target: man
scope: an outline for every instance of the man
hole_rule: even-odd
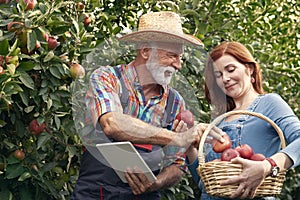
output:
[[[100,159],[93,156],[97,154],[95,148],[88,146],[82,157],[80,174],[73,194],[72,199],[84,200],[89,199],[160,199],[159,190],[173,185],[178,182],[186,170],[183,148],[173,148],[177,146],[186,148],[192,143],[198,143],[199,137],[194,132],[198,130],[194,127],[188,130],[183,122],[174,121],[176,115],[185,109],[184,101],[177,91],[170,88],[169,84],[172,76],[176,71],[181,69],[181,56],[184,44],[197,45],[202,45],[201,41],[189,35],[183,34],[180,17],[176,13],[166,11],[146,14],[140,18],[138,31],[131,33],[120,38],[120,41],[130,42],[136,45],[137,53],[136,58],[127,65],[119,65],[115,67],[103,66],[95,70],[91,76],[90,83],[90,89],[87,95],[87,104],[90,118],[97,130],[102,142],[129,141],[133,143],[153,172],[157,177],[157,181],[151,182],[137,169],[129,169],[126,174],[128,184],[121,181],[113,169],[108,166]],[[171,105],[171,110],[166,111],[168,104]],[[173,100],[168,99],[172,93]],[[171,116],[166,118],[166,112]]]

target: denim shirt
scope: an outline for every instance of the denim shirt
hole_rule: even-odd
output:
[[[258,96],[252,104],[247,110],[260,113],[269,118],[277,124],[283,132],[287,144],[289,144],[286,148],[281,150],[281,143],[277,133],[273,127],[266,121],[253,116],[246,115],[242,115],[237,119],[227,122],[224,120],[217,126],[229,135],[232,141],[232,149],[241,144],[249,144],[253,149],[255,153],[263,153],[267,158],[280,151],[285,153],[293,160],[294,164],[292,167],[297,167],[300,163],[300,155],[299,151],[300,147],[300,121],[283,99],[278,94],[266,94]],[[192,163],[187,165],[189,168],[194,180],[198,185],[202,192],[201,196],[201,200],[214,200],[227,199],[225,198],[218,198],[209,196],[205,191],[204,187],[197,173],[196,169],[198,166],[198,161],[197,159]],[[205,144],[204,146],[206,154],[206,162],[219,158],[222,155],[213,151],[210,144]],[[254,198],[257,199],[266,199],[271,200],[276,198],[272,197],[265,197],[263,198]]]

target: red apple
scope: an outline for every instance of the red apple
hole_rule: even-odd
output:
[[[85,26],[88,26],[92,21],[91,17],[90,17],[86,14],[85,14],[83,23],[84,23]]]
[[[74,79],[79,78],[83,78],[85,75],[85,70],[82,65],[81,65],[77,63],[73,63],[72,65],[71,63],[70,69],[70,73],[72,78]]]
[[[35,0],[24,0],[24,1],[26,5],[25,11],[26,9],[26,11],[29,10],[33,10],[34,8],[37,3],[37,1]]]
[[[213,150],[217,153],[221,153],[227,149],[230,149],[232,147],[232,143],[230,137],[226,134],[221,137],[223,137],[225,141],[222,143],[219,141],[215,139],[213,139],[212,144]]]
[[[85,6],[82,2],[78,2],[77,5],[77,9],[79,10],[83,10]]]
[[[220,162],[222,160],[220,159],[215,159],[213,160],[209,162]]]
[[[181,120],[185,122],[187,124],[188,128],[190,128],[194,126],[194,117],[192,113],[188,110],[185,110],[181,112],[176,115],[175,119],[179,120],[177,121],[181,121]]]
[[[36,43],[35,48],[38,49],[42,46],[41,45],[39,41],[36,41]]]
[[[29,131],[34,135],[38,135],[42,133],[45,129],[46,127],[45,123],[38,124],[38,121],[35,119],[34,119],[30,122],[29,127]]]
[[[230,160],[236,157],[240,156],[239,152],[237,150],[230,148],[225,150],[224,150],[222,154],[221,155],[221,161],[232,161]]]
[[[47,41],[48,43],[48,49],[51,50],[55,49],[58,45],[59,46],[60,43],[59,43],[55,37],[49,37]]]
[[[0,75],[4,74],[4,70],[2,66],[0,66]]]
[[[250,159],[251,157],[254,153],[252,148],[247,144],[243,144],[241,145],[236,147],[235,149],[239,152],[241,157],[246,159]]]
[[[265,160],[265,156],[263,154],[257,153],[258,154],[254,154],[249,158],[252,160],[257,161],[261,161]]]
[[[14,154],[13,154],[15,158],[17,158],[19,160],[23,160],[25,157],[25,153],[21,150],[15,150]]]
[[[11,1],[9,0],[0,0],[0,4],[5,3],[3,4],[7,4]]]
[[[49,35],[45,33],[44,34],[43,32],[43,36],[46,42],[47,41],[48,43]]]

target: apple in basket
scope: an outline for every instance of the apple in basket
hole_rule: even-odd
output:
[[[221,155],[221,161],[232,161],[230,160],[236,157],[239,157],[240,155],[238,151],[234,149],[230,148],[225,150],[224,150],[222,154]]]
[[[254,154],[249,158],[252,160],[257,161],[261,161],[265,160],[265,156],[263,154],[257,153],[255,154]]]
[[[225,141],[223,143],[215,139],[213,139],[212,144],[213,150],[217,153],[221,153],[227,149],[230,149],[232,147],[232,143],[230,137],[226,134],[221,137],[223,137]]]
[[[235,148],[239,153],[241,157],[246,159],[250,159],[251,157],[254,153],[252,148],[247,144],[243,144],[239,146],[238,146]]]
[[[177,121],[181,121],[181,120],[185,122],[187,124],[188,128],[190,128],[194,126],[194,117],[192,113],[188,110],[185,110],[181,112],[176,115],[175,119],[179,120]]]

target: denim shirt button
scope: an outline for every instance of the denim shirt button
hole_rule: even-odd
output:
[[[241,124],[237,124],[236,127],[236,128],[241,129],[242,125]]]

